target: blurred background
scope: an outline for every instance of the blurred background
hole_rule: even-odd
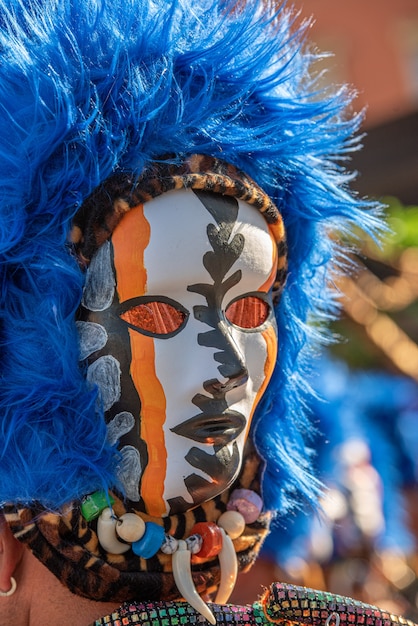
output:
[[[326,80],[334,84],[349,83],[358,91],[356,110],[366,108],[365,128],[368,134],[364,141],[364,150],[355,156],[353,164],[360,174],[356,186],[363,194],[379,196],[393,195],[406,205],[418,203],[418,0],[296,0],[295,6],[305,18],[314,17],[310,37],[321,51],[328,51],[334,54],[322,62],[327,69]]]
[[[357,270],[353,276],[339,280],[343,316],[331,329],[343,340],[319,357],[311,385],[325,401],[313,400],[311,408],[317,431],[313,442],[318,472],[327,488],[319,515],[303,510],[284,520],[278,520],[263,549],[262,556],[250,573],[242,575],[232,600],[243,603],[253,601],[273,580],[286,581],[357,598],[418,622],[418,0],[293,0],[301,19],[314,17],[309,36],[319,51],[333,53],[320,62],[319,70],[326,69],[323,81],[334,84],[348,83],[358,92],[353,110],[366,109],[363,150],[354,154],[350,169],[359,172],[352,187],[362,195],[378,199],[386,204],[388,220],[392,230],[380,247],[367,240],[356,258]]]

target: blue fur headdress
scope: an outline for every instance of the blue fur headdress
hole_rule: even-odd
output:
[[[318,488],[310,472],[306,435],[310,427],[305,412],[306,393],[304,377],[319,332],[317,324],[336,309],[327,281],[338,245],[329,232],[376,228],[373,207],[351,195],[341,162],[354,147],[360,117],[347,118],[345,112],[351,97],[342,89],[330,95],[318,92],[309,68],[315,57],[303,46],[304,29],[294,30],[291,13],[272,2],[247,1],[246,6],[229,7],[210,0],[0,0],[0,246],[1,298],[0,329],[0,503],[37,501],[52,509],[93,490],[114,485],[118,454],[106,441],[105,422],[95,412],[96,393],[88,387],[78,363],[78,344],[74,319],[81,297],[83,276],[66,243],[72,219],[86,197],[111,174],[128,171],[137,174],[162,155],[173,155],[173,162],[196,152],[217,157],[240,168],[255,180],[279,207],[285,222],[289,248],[289,276],[277,311],[280,351],[275,373],[254,421],[253,439],[266,463],[263,490],[266,507],[282,511],[301,495],[313,499]]]

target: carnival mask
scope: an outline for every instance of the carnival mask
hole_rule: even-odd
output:
[[[158,517],[183,512],[208,500],[227,489],[238,475],[253,413],[271,376],[277,355],[277,340],[271,290],[277,274],[277,245],[265,219],[253,206],[236,198],[206,191],[182,189],[168,192],[130,209],[94,255],[88,269],[79,322],[82,356],[88,358],[87,378],[99,388],[99,401],[105,412],[109,439],[118,445],[122,458],[119,476],[127,497],[137,509]]]

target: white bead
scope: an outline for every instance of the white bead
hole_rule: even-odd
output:
[[[167,534],[165,534],[164,540],[162,545],[161,546],[160,550],[165,554],[172,555],[177,550],[178,546],[178,540],[172,536]]]
[[[145,532],[145,523],[142,518],[134,513],[126,513],[121,515],[116,524],[116,532],[119,537],[126,542],[133,543],[142,538]]]
[[[192,553],[190,554],[197,554],[202,548],[203,540],[201,536],[197,534],[194,534],[185,539],[186,545],[187,545],[187,549]]]
[[[97,532],[99,543],[106,552],[113,554],[122,554],[130,549],[130,545],[118,541],[115,528],[116,528],[117,520],[112,509],[110,507],[103,510],[98,519],[97,526]]]
[[[228,510],[221,515],[217,521],[218,526],[224,529],[231,539],[235,539],[242,535],[244,531],[245,527],[245,520],[243,516],[238,511]]]

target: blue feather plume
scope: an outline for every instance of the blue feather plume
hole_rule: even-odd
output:
[[[280,351],[274,376],[254,419],[254,440],[266,463],[263,490],[266,507],[283,511],[301,495],[313,501],[319,488],[311,473],[306,435],[310,428],[304,405],[308,393],[303,379],[319,334],[310,323],[327,319],[337,306],[325,283],[338,246],[328,235],[331,230],[350,231],[353,225],[372,232],[378,228],[373,206],[351,195],[343,161],[357,145],[354,138],[361,116],[347,117],[346,110],[352,96],[342,88],[330,94],[320,92],[309,69],[315,57],[304,42],[306,27],[294,28],[294,15],[286,8],[251,0],[232,9],[213,0],[33,0],[0,0],[0,277],[1,295],[0,328],[0,503],[38,501],[53,509],[92,490],[114,484],[118,453],[106,443],[104,421],[95,414],[95,397],[79,368],[74,319],[84,280],[65,243],[71,220],[85,198],[114,171],[140,172],[148,163],[170,153],[175,161],[196,152],[219,157],[245,171],[273,198],[284,216],[289,244],[289,278],[277,313]]]

